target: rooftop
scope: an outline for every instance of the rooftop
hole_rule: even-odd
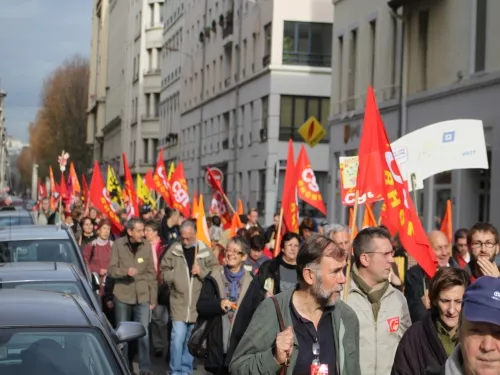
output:
[[[0,228],[0,241],[13,241],[26,239],[27,240],[40,239],[38,240],[59,239],[70,239],[66,226],[52,225],[23,225],[25,226],[6,227]]]

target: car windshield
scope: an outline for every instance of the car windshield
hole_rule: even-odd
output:
[[[0,227],[16,226],[23,225],[32,225],[34,224],[33,219],[29,216],[0,216]]]
[[[39,261],[40,262],[58,262],[71,263],[79,267],[75,250],[70,241],[57,239],[49,240],[29,239],[31,240],[4,241],[0,242],[0,263],[29,262]]]
[[[101,332],[92,328],[45,328],[28,327],[24,328],[0,328],[0,374],[78,375],[98,375],[121,374],[115,357]]]
[[[76,282],[65,281],[63,282],[59,281],[55,282],[37,281],[27,281],[5,282],[0,282],[0,289],[23,289],[45,291],[50,291],[63,293],[67,293],[77,295],[87,300],[86,294],[80,284]]]

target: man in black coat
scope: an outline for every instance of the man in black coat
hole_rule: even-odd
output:
[[[408,270],[405,281],[405,288],[404,292],[408,305],[412,322],[415,323],[421,320],[426,316],[427,312],[430,307],[430,303],[427,294],[429,279],[422,268],[418,264]],[[436,255],[438,262],[438,268],[450,266],[455,267],[459,266],[451,256],[451,248],[448,239],[444,233],[436,230],[429,233],[428,238],[431,245]]]

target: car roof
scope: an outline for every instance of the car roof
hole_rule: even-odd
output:
[[[62,293],[42,291],[11,289],[0,289],[0,320],[2,328],[9,326],[44,327],[81,327],[102,326],[95,314],[83,299],[75,295]]]
[[[21,209],[11,209],[13,210],[7,209],[0,209],[0,217],[32,217],[31,213],[23,208],[19,208]]]
[[[19,225],[21,226],[0,227],[0,242],[10,241],[31,240],[40,240],[65,239],[69,239],[68,228],[64,226],[54,225]]]
[[[79,276],[75,273],[78,272],[72,264],[60,262],[12,262],[10,263],[0,263],[0,284],[5,282],[38,281],[60,281],[74,282],[79,281]]]

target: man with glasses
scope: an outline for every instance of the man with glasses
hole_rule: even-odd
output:
[[[467,237],[467,243],[470,249],[471,255],[471,260],[465,268],[471,275],[472,283],[480,276],[485,276],[500,277],[500,272],[495,260],[499,252],[499,232],[494,226],[488,223],[476,223],[469,231]]]
[[[405,285],[404,293],[407,300],[410,311],[411,318],[413,323],[421,320],[426,316],[427,312],[430,307],[430,303],[427,292],[430,279],[427,276],[422,268],[418,264],[408,269]],[[458,263],[451,257],[451,248],[447,236],[441,231],[435,230],[430,232],[428,236],[429,242],[437,258],[437,268],[448,267],[459,267]]]
[[[401,292],[392,286],[388,280],[391,273],[394,253],[389,232],[382,228],[376,227],[368,227],[359,232],[353,242],[354,258],[347,298],[348,305],[355,311],[360,323],[360,352],[363,356],[361,363],[361,374],[366,375],[385,375],[391,372],[393,361],[400,339],[411,324],[410,316],[406,300]]]

